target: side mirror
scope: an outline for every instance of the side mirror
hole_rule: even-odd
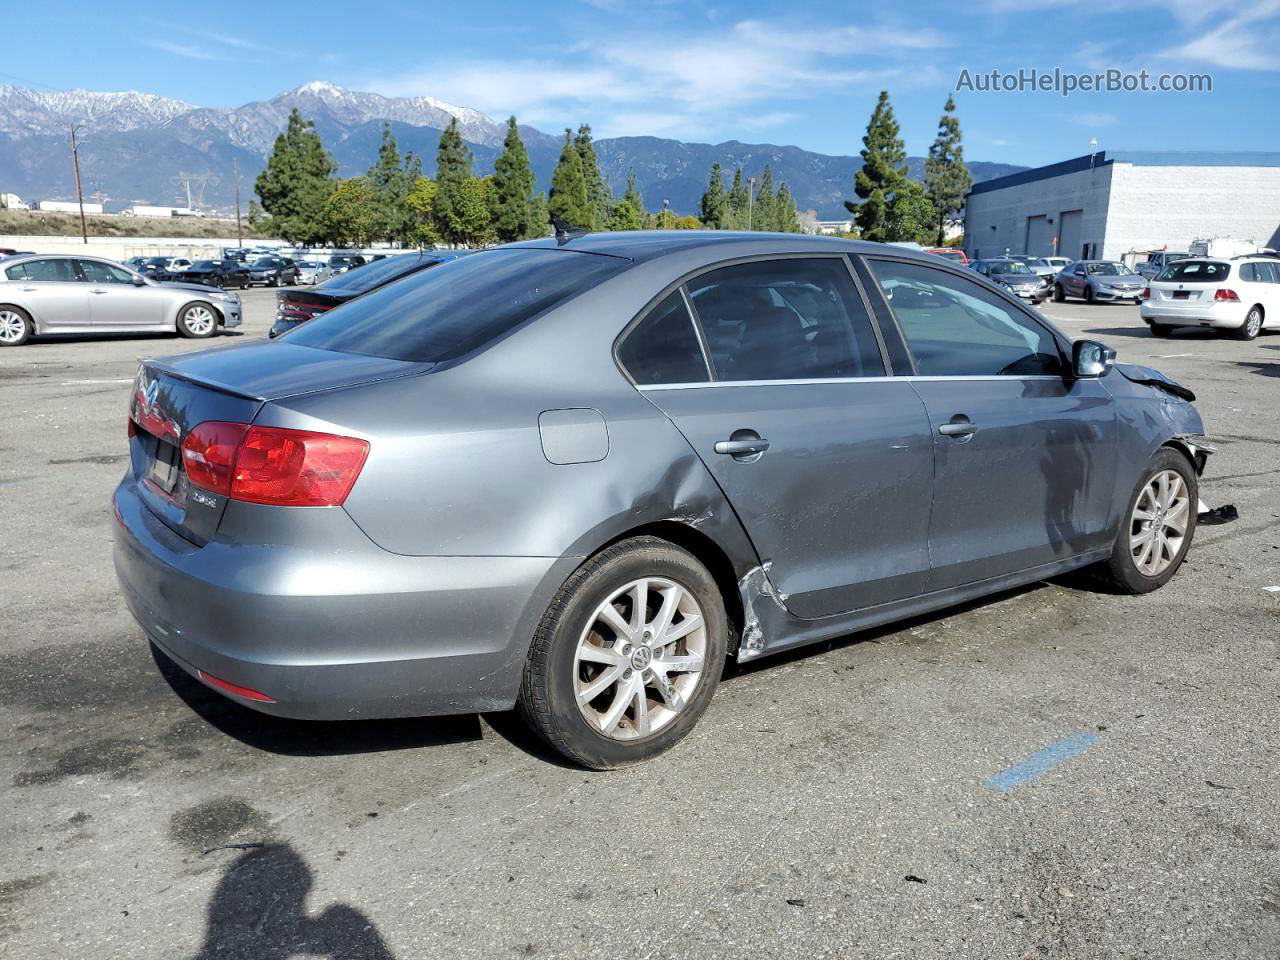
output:
[[[1074,341],[1072,352],[1072,366],[1073,376],[1078,379],[1100,378],[1107,375],[1113,368],[1117,354],[1113,348],[1099,342],[1088,340]]]
[[[139,275],[133,275],[131,281],[134,286],[144,286],[148,283],[145,278]]]

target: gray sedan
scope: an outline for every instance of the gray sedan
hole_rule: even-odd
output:
[[[157,282],[111,261],[97,258],[46,255],[8,258],[0,266],[0,346],[18,346],[39,335],[150,332],[176,332],[190,338],[207,338],[222,330],[241,324],[241,304],[237,295],[196,284]]]
[[[1017,296],[1037,304],[1048,298],[1051,288],[1048,280],[1035,272],[1024,262],[1011,258],[981,259],[970,264],[970,268]]]
[[[727,658],[745,662],[1085,567],[1123,592],[1151,592],[1173,578],[1193,539],[1205,450],[1191,392],[1150,369],[1118,364],[1106,345],[1071,340],[1017,299],[940,258],[876,244],[758,233],[642,232],[564,236],[485,250],[414,275],[338,307],[279,338],[142,363],[130,404],[129,466],[115,494],[116,570],[128,606],[158,653],[236,702],[271,714],[317,720],[506,710],[515,706],[551,746],[586,767],[607,768],[654,756],[683,738],[708,706]]]
[[[1068,297],[1079,297],[1090,303],[1120,301],[1141,302],[1141,294],[1148,281],[1118,261],[1096,260],[1081,260],[1070,264],[1059,273],[1054,281],[1053,292],[1055,302],[1062,302]]]

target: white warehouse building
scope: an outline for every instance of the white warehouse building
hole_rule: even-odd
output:
[[[1232,237],[1272,247],[1280,246],[1280,153],[1130,152],[1101,152],[975,184],[965,200],[965,252],[971,258],[1009,254],[1056,255],[1072,258],[1123,259],[1125,255],[1163,249],[1184,250],[1194,239]]]

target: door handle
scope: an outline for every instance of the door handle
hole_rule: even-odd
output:
[[[90,292],[96,295],[103,295],[108,293],[110,291],[103,289],[92,289]]]
[[[20,288],[23,292],[37,292],[39,288],[37,287],[24,286]]]
[[[749,439],[734,439],[716,442],[714,448],[716,453],[738,457],[755,455],[765,452],[770,446],[770,442],[766,439],[756,437]]]
[[[950,422],[938,426],[938,433],[943,436],[963,438],[967,438],[976,433],[978,428],[965,415],[955,415]]]

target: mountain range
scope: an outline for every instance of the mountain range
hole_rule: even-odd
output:
[[[185,205],[188,183],[197,202],[223,211],[234,203],[233,160],[240,170],[242,203],[247,207],[254,180],[294,107],[313,122],[344,177],[364,173],[375,159],[384,123],[389,123],[402,152],[411,150],[422,158],[424,171],[431,176],[440,132],[454,117],[474,154],[477,175],[491,172],[505,133],[505,125],[475,110],[427,97],[387,97],[316,80],[266,100],[234,108],[207,108],[153,94],[133,92],[39,91],[0,84],[0,190],[28,199],[75,199],[74,177],[67,144],[68,126],[77,124],[82,182],[86,198],[97,195],[111,212],[136,203]],[[757,177],[769,163],[776,183],[786,180],[801,210],[813,209],[820,220],[842,218],[861,158],[826,155],[791,146],[734,142],[711,144],[641,136],[599,139],[595,143],[603,175],[617,194],[633,169],[648,208],[657,210],[665,199],[677,213],[696,213],[713,162]],[[523,125],[521,131],[540,190],[547,190],[564,138]],[[968,161],[975,182],[1026,169],[1008,164]],[[924,159],[909,157],[910,175],[922,177]]]

